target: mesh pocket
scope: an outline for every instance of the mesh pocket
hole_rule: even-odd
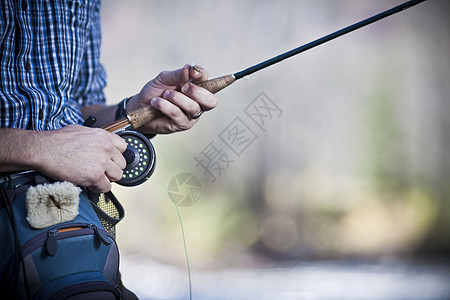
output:
[[[124,210],[122,206],[112,192],[107,192],[109,193],[100,194],[94,199],[96,200],[91,200],[92,205],[98,216],[105,230],[112,235],[115,240],[116,237],[116,231],[115,226],[119,221],[123,219],[124,215]]]

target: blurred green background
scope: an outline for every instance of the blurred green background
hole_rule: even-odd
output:
[[[193,205],[179,208],[184,227],[191,268],[198,271],[228,268],[253,268],[290,261],[342,260],[353,259],[376,261],[388,258],[406,259],[419,258],[448,259],[450,252],[450,119],[448,115],[450,111],[450,0],[431,0],[417,6],[254,74],[218,93],[219,105],[215,110],[205,113],[191,131],[154,137],[153,141],[157,154],[157,167],[152,179],[138,187],[126,188],[115,185],[113,189],[126,209],[126,217],[118,227],[118,240],[123,259],[138,257],[182,268],[186,265],[178,215],[165,189],[173,177],[181,173],[193,174],[201,181],[201,198]],[[191,61],[206,68],[212,77],[236,72],[401,3],[397,1],[304,0],[258,1],[126,1],[103,1],[103,61],[108,74],[107,97],[110,105],[136,93],[162,70],[176,69]],[[258,137],[238,155],[229,149],[221,137],[238,116]],[[213,180],[196,162],[211,142],[232,160]],[[264,128],[259,127],[245,112],[262,93],[279,108],[280,113],[267,118]]]

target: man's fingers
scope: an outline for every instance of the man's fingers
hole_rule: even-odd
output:
[[[210,92],[191,83],[187,83],[182,86],[181,92],[171,90],[167,90],[163,93],[162,98],[168,101],[176,106],[180,108],[180,110],[176,110],[173,108],[170,110],[176,114],[174,115],[167,115],[170,117],[177,117],[177,113],[180,111],[184,112],[188,117],[196,116],[203,111],[209,110],[213,108],[217,105],[217,100]],[[166,104],[160,98],[156,98],[160,100],[152,100],[152,106],[157,109],[162,110],[161,106]],[[164,113],[166,111],[161,111]]]
[[[111,183],[107,176],[105,175],[99,180],[97,180],[95,184],[89,187],[89,189],[96,193],[105,193],[110,191],[111,189]]]
[[[125,151],[127,148],[127,144],[124,139],[119,136],[115,134],[111,134],[111,142],[114,146],[116,151],[111,152],[111,159],[121,170],[125,169],[126,165],[126,161],[123,155],[122,155]]]
[[[192,80],[192,82],[202,82],[207,80],[208,78],[208,72],[203,67],[193,64],[192,63],[189,67],[189,76]]]
[[[164,99],[168,100],[171,103],[179,108],[187,117],[199,115],[198,114],[203,111],[203,109],[201,105],[197,102],[190,98],[184,94],[179,92],[168,90],[166,90],[163,94]]]
[[[115,147],[116,148],[122,153],[126,150],[127,146],[127,143],[124,141],[125,140],[116,134],[111,134],[111,135],[110,139],[112,143]]]
[[[124,152],[120,151],[115,151],[115,153],[112,153],[111,156],[111,161],[121,170],[125,169],[126,165],[126,161],[122,153]]]
[[[217,99],[211,92],[192,83],[185,83],[181,88],[181,92],[189,98],[193,100],[200,105],[201,109],[204,111],[210,110],[217,106]]]
[[[172,101],[169,100],[164,98],[156,97],[158,98],[153,98],[151,102],[152,107],[160,111],[165,115],[176,122],[176,123],[180,123],[188,119],[186,114],[182,109],[182,108],[172,102],[174,100],[171,96],[172,100]],[[178,99],[178,102],[184,102],[180,100],[182,99]],[[172,91],[171,91],[167,93],[176,93]]]
[[[186,82],[190,80],[190,72],[189,74],[190,65],[186,64],[183,68],[171,71],[164,71],[159,74],[155,79],[153,83],[154,84],[156,88],[160,88],[164,89],[170,87],[175,89],[175,88],[179,87],[179,85]]]
[[[89,189],[97,193],[103,193],[107,192],[111,190],[111,182],[117,181],[121,179],[123,174],[123,168],[113,160],[110,160],[105,168],[105,170],[101,176],[97,176],[95,180],[93,179],[91,180],[92,184],[89,187]],[[123,158],[121,154],[119,155]],[[125,166],[127,164],[124,162]]]
[[[172,71],[165,71],[161,72],[157,78],[159,84],[173,87],[178,87],[183,84],[190,81],[194,82],[200,82],[208,80],[208,73],[205,69],[200,66],[193,64],[185,64],[182,68]]]
[[[111,161],[107,167],[105,171],[105,174],[109,181],[113,182],[117,181],[121,179],[123,174],[123,169],[117,165],[114,161]]]

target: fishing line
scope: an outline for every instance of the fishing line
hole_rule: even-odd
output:
[[[189,293],[189,299],[192,300],[192,283],[190,265],[187,248],[186,238],[185,237],[185,233],[181,217],[178,206],[172,195],[166,186],[161,182],[152,178],[148,179],[152,181],[159,184],[160,185],[166,190],[176,209],[181,230],[184,248],[185,257],[187,266],[188,277]]]

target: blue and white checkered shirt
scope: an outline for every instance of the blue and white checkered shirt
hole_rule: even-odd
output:
[[[100,61],[101,32],[100,23],[100,0],[70,0],[66,1],[46,0],[0,0],[0,127],[5,127],[38,130],[47,130],[58,129],[69,124],[79,124],[83,122],[80,110],[82,107],[94,104],[105,103],[103,89],[106,84],[106,76]]]

